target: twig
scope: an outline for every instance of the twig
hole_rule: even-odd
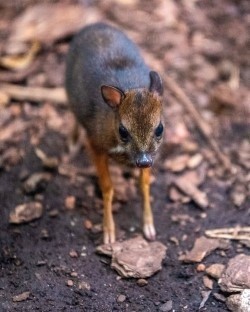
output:
[[[223,238],[233,240],[249,240],[250,242],[250,227],[237,227],[233,228],[223,228],[211,230],[208,230],[204,233],[209,237],[214,238]]]
[[[13,99],[20,100],[26,100],[39,102],[42,101],[47,101],[66,105],[66,96],[64,88],[51,88],[29,87],[25,87],[19,86],[12,84],[7,84],[1,83],[0,86],[0,90],[1,90],[8,95]]]

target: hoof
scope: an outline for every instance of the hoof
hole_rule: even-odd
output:
[[[155,228],[153,224],[144,224],[143,230],[144,234],[147,239],[153,241],[151,240],[155,240],[156,236],[156,233]]]

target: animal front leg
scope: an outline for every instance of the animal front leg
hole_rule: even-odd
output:
[[[146,238],[150,240],[154,240],[156,235],[156,233],[154,225],[153,216],[151,208],[150,199],[150,168],[145,168],[140,170],[140,188],[142,193],[143,201],[143,231]]]
[[[93,148],[92,150],[94,159],[99,179],[99,182],[102,193],[104,210],[103,221],[104,243],[105,244],[111,243],[115,242],[115,226],[112,213],[112,208],[113,192],[114,194],[112,183],[109,172],[108,165],[108,156],[105,154],[96,152]]]

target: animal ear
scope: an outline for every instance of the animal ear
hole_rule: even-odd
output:
[[[163,93],[163,86],[161,78],[158,73],[154,71],[150,71],[149,76],[150,74],[150,85],[149,90],[150,92],[154,92],[161,96]]]
[[[115,87],[106,85],[102,85],[104,86],[101,86],[101,90],[102,96],[104,100],[110,107],[114,109],[118,107],[125,96],[125,94],[119,89]]]

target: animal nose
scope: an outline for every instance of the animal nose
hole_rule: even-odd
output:
[[[137,167],[142,168],[144,168],[151,167],[153,163],[153,160],[150,154],[146,153],[142,153],[137,157],[136,162]]]

